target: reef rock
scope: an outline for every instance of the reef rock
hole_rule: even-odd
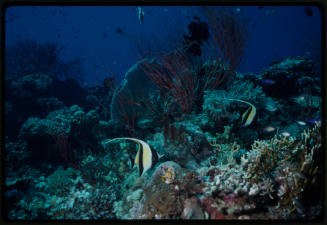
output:
[[[262,71],[259,77],[262,86],[265,93],[269,96],[279,98],[286,98],[300,94],[304,88],[309,88],[313,87],[318,84],[320,78],[316,76],[313,71],[314,66],[314,62],[310,59],[302,57],[289,57],[275,62],[268,68]]]

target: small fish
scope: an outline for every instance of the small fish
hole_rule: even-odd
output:
[[[149,124],[153,123],[153,120],[144,118],[145,119],[140,119],[137,123],[137,125],[141,128],[146,128],[150,125]],[[142,100],[141,102],[144,104],[144,103]],[[142,104],[139,105],[142,106]],[[145,105],[144,105],[145,107],[147,106]]]
[[[314,124],[321,122],[321,119],[319,118],[315,118],[317,119],[312,119],[304,121],[307,123]]]
[[[270,126],[266,126],[264,129],[265,132],[272,132],[276,130],[274,127]]]
[[[304,126],[306,125],[306,123],[302,121],[296,121],[299,125]]]
[[[281,135],[283,135],[285,137],[289,137],[290,135],[290,133],[288,132],[282,132]]]
[[[269,104],[266,104],[265,108],[267,111],[274,112],[277,110],[277,106],[276,108],[274,105],[267,103]]]
[[[260,81],[262,82],[260,83],[264,84],[271,85],[276,83],[274,80],[270,79],[265,79]]]
[[[144,12],[142,8],[140,7],[136,8],[138,9],[138,18],[141,25],[144,18]]]
[[[161,155],[155,151],[145,142],[139,139],[133,138],[128,138],[122,137],[124,138],[119,138],[109,139],[102,142],[103,147],[104,146],[109,143],[119,140],[128,140],[136,142],[138,145],[138,150],[134,161],[135,165],[139,168],[139,175],[141,176],[155,164],[158,160],[164,156],[165,155]],[[132,168],[133,164],[131,162],[129,163]]]
[[[119,27],[115,30],[120,34],[124,34],[124,31]]]
[[[304,100],[305,102],[305,96],[303,95],[301,95],[297,97],[291,97],[292,100],[296,103],[301,104]]]
[[[241,9],[240,8],[236,8],[236,12],[240,12]]]
[[[267,102],[265,104],[265,108],[267,111],[274,112],[277,110],[276,104],[273,100],[269,98]]]

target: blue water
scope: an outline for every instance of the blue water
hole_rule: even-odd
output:
[[[143,22],[140,24],[135,6],[80,6],[76,7],[66,6],[59,7],[49,6],[13,6],[6,9],[5,17],[7,22],[5,30],[6,46],[10,45],[21,39],[33,39],[42,42],[56,42],[61,46],[65,47],[65,57],[69,59],[77,56],[85,58],[85,78],[89,84],[97,84],[110,73],[120,80],[124,77],[124,73],[135,63],[137,56],[132,48],[134,37],[142,35],[148,41],[152,39],[161,41],[168,44],[175,29],[187,32],[187,24],[192,21],[195,14],[201,17],[195,7],[155,6],[148,6],[142,7],[145,13]],[[319,8],[314,6],[310,7],[313,13],[311,17],[305,15],[305,6],[266,6],[262,8],[254,6],[235,6],[233,10],[238,10],[249,19],[249,36],[242,61],[238,69],[241,72],[250,72],[257,73],[267,66],[274,60],[290,56],[309,56],[316,61],[320,61],[321,37],[321,13]],[[116,31],[119,26],[125,34],[120,34]],[[146,38],[147,34],[151,35],[151,38]]]

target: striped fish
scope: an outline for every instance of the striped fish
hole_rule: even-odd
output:
[[[227,98],[223,98],[223,99],[232,101],[236,101],[244,103],[250,106],[242,115],[242,119],[243,127],[249,126],[253,121],[255,117],[256,113],[256,107],[252,104],[246,101],[245,101],[238,99]]]
[[[103,145],[119,140],[128,140],[133,141],[137,143],[138,147],[137,153],[134,162],[137,167],[138,167],[139,171],[139,175],[141,176],[154,165],[155,165],[158,160],[164,156],[159,154],[154,150],[145,142],[139,139],[133,138],[128,138],[122,137],[124,138],[117,138],[105,140],[103,143]]]
[[[243,113],[242,118],[243,127],[245,127],[251,124],[256,114],[256,109],[252,104],[252,107],[251,105],[245,113]],[[246,121],[245,119],[246,117]]]

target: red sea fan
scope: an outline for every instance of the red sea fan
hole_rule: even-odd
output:
[[[227,71],[232,71],[238,66],[241,61],[247,37],[247,21],[242,14],[234,12],[230,8],[224,7],[219,8],[207,7],[202,7],[201,11],[208,21],[212,34],[212,42],[214,54],[213,55],[213,59],[216,62],[208,67],[207,72],[207,77],[204,89],[213,89],[222,83],[231,73]]]

